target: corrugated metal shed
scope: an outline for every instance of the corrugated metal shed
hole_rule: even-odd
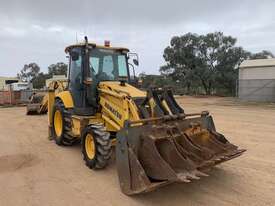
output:
[[[243,100],[262,101],[275,101],[275,57],[270,59],[269,59],[246,60],[242,62],[239,68],[238,91],[238,97]]]

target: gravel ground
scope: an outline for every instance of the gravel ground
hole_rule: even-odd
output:
[[[114,158],[106,169],[101,171],[93,171],[88,169],[83,162],[79,145],[71,147],[59,147],[47,139],[47,116],[26,116],[24,107],[12,108],[0,108],[0,205],[6,206],[21,205],[57,206],[62,205],[68,206],[73,205],[118,205],[122,206],[129,205],[133,206],[138,205],[186,205],[209,205],[213,206],[218,205],[275,205],[275,104],[241,103],[232,98],[207,98],[177,97],[178,102],[184,107],[187,113],[204,110],[209,110],[213,116],[218,131],[222,133],[233,143],[248,150],[243,156],[218,166],[210,172],[210,176],[187,184],[173,184],[150,193],[129,197],[120,192]]]

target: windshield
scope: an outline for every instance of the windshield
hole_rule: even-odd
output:
[[[94,78],[98,80],[119,80],[119,77],[124,77],[128,78],[128,69],[127,65],[126,54],[124,54],[119,51],[112,50],[108,49],[93,49],[90,54],[90,71],[92,78]]]

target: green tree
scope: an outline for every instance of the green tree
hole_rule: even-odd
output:
[[[200,35],[191,33],[188,33],[182,36],[176,36],[171,39],[170,46],[165,48],[163,56],[167,64],[160,68],[160,72],[165,75],[167,75],[181,82],[185,82],[185,86],[190,88],[195,85],[201,86],[204,90],[206,94],[210,94],[218,87],[222,87],[232,94],[235,87],[235,82],[237,75],[235,68],[240,64],[242,60],[248,57],[249,53],[245,51],[240,47],[235,46],[237,40],[230,36],[225,36],[221,31],[204,35]]]
[[[46,73],[46,74],[42,72],[41,72],[32,80],[33,86],[36,89],[42,89],[46,84],[46,80],[52,77],[50,76],[52,75],[50,75]]]
[[[59,62],[55,64],[51,64],[48,68],[48,74],[52,76],[55,75],[67,75],[68,65],[62,62]]]
[[[38,64],[34,63],[29,63],[31,64],[25,64],[21,71],[17,74],[17,76],[21,81],[26,82],[31,82],[38,74],[40,70],[40,66],[39,68]]]
[[[155,87],[161,87],[165,86],[165,77],[160,75],[152,75],[150,74],[148,75],[143,72],[139,74],[139,78],[142,80],[142,85],[141,85],[142,87],[148,89],[146,88]]]

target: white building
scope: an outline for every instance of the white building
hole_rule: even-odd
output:
[[[33,83],[23,82],[16,82],[18,83],[12,83],[11,85],[11,89],[14,91],[31,90],[33,89],[32,84]]]
[[[0,80],[0,90],[7,90],[9,89],[9,85],[11,85],[13,83],[19,82],[19,79],[15,77],[2,77],[1,75]]]
[[[243,100],[262,101],[275,102],[275,57],[270,59],[269,59],[246,60],[242,62],[239,68],[238,93],[238,97]]]

